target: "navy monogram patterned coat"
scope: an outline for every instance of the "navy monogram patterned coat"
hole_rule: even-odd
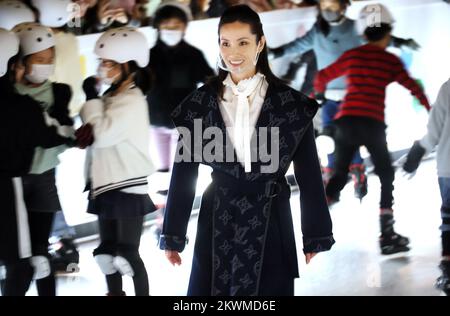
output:
[[[262,167],[267,163],[255,156],[257,151],[252,151],[252,172],[246,173],[243,166],[238,162],[234,152],[234,160],[213,161],[206,159],[195,150],[195,137],[180,137],[178,159],[182,155],[189,158],[174,164],[160,244],[160,249],[182,251],[187,241],[186,233],[195,193],[199,162],[208,165],[213,169],[212,182],[203,194],[198,222],[198,227],[188,295],[250,296],[259,295],[293,295],[293,281],[298,275],[298,266],[290,204],[290,189],[284,177],[290,165],[294,163],[295,176],[300,189],[301,215],[304,253],[327,251],[333,246],[332,224],[325,197],[320,168],[315,144],[312,120],[317,111],[317,103],[287,86],[269,84],[262,109],[256,125],[256,131],[263,126],[268,128],[267,135],[276,137],[279,150],[279,165],[275,172],[261,173]],[[225,134],[226,128],[219,109],[217,93],[206,84],[188,96],[172,113],[174,122],[180,132],[190,131],[193,136],[199,129],[199,121],[203,131],[209,127],[216,127]],[[217,137],[214,144],[223,142],[223,146],[216,146],[212,152],[225,155],[226,138]],[[268,146],[271,150],[274,144],[264,142],[260,133],[254,133],[258,146]],[[205,149],[212,140],[202,138],[199,149]]]

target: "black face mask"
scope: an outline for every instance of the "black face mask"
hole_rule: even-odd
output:
[[[334,22],[338,22],[342,17],[342,13],[338,11],[334,11],[330,10],[326,9],[328,10],[321,10],[321,15],[323,18],[325,20],[330,23]]]

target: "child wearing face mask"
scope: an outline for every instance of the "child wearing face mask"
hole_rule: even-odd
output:
[[[2,118],[0,144],[2,152],[0,159],[0,203],[2,207],[0,214],[0,258],[6,269],[6,280],[1,280],[2,296],[25,296],[34,275],[37,280],[38,293],[42,295],[50,295],[53,289],[49,286],[51,280],[42,278],[46,273],[50,273],[46,259],[46,238],[48,238],[48,228],[51,223],[49,216],[26,208],[23,201],[24,185],[37,146],[48,148],[67,143],[73,143],[72,139],[60,136],[57,132],[57,128],[46,124],[40,104],[28,96],[19,95],[15,90],[14,82],[21,78],[22,72],[16,69],[19,49],[19,40],[15,34],[0,28],[0,88],[2,100]],[[36,194],[35,198],[40,199]]]
[[[36,23],[24,23],[16,26],[14,30],[20,40],[21,58],[16,70],[24,73],[23,78],[15,83],[15,89],[20,94],[29,96],[40,104],[48,126],[55,126],[61,135],[67,137],[74,137],[73,121],[69,115],[68,106],[72,95],[70,87],[64,84],[52,83],[49,79],[54,70],[55,48],[55,37],[53,32],[48,28]],[[39,219],[29,225],[33,239],[33,255],[37,257],[35,271],[44,271],[36,274],[39,295],[55,295],[55,281],[53,273],[49,267],[48,240],[55,212],[61,211],[61,207],[55,182],[55,169],[59,163],[58,155],[67,149],[68,145],[61,145],[50,148],[36,147],[29,174],[23,177],[23,192],[25,204],[29,212]]]
[[[189,8],[177,2],[165,2],[157,10],[154,17],[154,26],[158,31],[158,39],[156,44],[150,51],[150,62],[148,68],[151,75],[151,88],[147,96],[150,118],[152,140],[157,149],[157,169],[162,172],[167,172],[171,169],[178,136],[169,114],[187,95],[197,88],[198,84],[206,81],[206,79],[214,74],[204,57],[201,51],[184,41],[184,37],[191,15]]]
[[[316,22],[310,30],[303,36],[281,46],[270,50],[271,56],[275,58],[281,57],[287,55],[300,55],[312,49],[316,56],[318,69],[320,70],[325,68],[337,60],[342,54],[348,50],[362,45],[365,41],[363,37],[358,33],[355,21],[346,16],[347,7],[351,4],[350,0],[317,0],[318,16]],[[321,120],[323,126],[319,127],[323,134],[333,138],[335,131],[334,118],[342,101],[346,91],[346,83],[344,78],[339,78],[330,82],[325,93],[325,98],[321,108]],[[355,197],[362,199],[367,193],[367,180],[363,160],[358,150],[353,158],[349,170],[354,181]],[[334,171],[334,154],[328,155],[328,164],[324,169],[324,179],[326,183]],[[418,46],[412,39],[408,40],[392,37],[392,45],[399,47],[403,45],[416,49]]]
[[[129,276],[133,278],[136,296],[149,296],[149,288],[147,272],[139,253],[140,240],[143,227],[144,216],[156,209],[148,194],[147,177],[155,170],[149,156],[148,109],[144,94],[139,87],[139,78],[142,68],[147,66],[149,58],[149,46],[144,35],[134,28],[124,27],[105,32],[96,43],[95,52],[100,58],[99,79],[110,87],[101,98],[97,95],[97,78],[87,78],[83,85],[88,100],[83,106],[80,114],[85,126],[92,126],[94,141],[88,150],[87,169],[91,189],[89,199],[88,212],[98,215],[100,238],[100,244],[94,251],[94,257],[104,275],[105,273],[109,296],[120,296],[125,295],[122,289],[122,276]]]

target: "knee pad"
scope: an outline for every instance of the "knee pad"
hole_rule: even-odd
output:
[[[33,280],[38,280],[43,279],[51,275],[51,268],[50,263],[47,257],[43,256],[35,256],[31,257],[30,262],[34,270]]]
[[[108,254],[98,254],[94,256],[94,258],[103,274],[108,275],[114,274],[118,271],[114,264],[114,258],[112,255]]]
[[[134,271],[131,263],[125,257],[121,256],[116,256],[114,259],[114,265],[119,272],[123,275],[133,277],[134,275]]]

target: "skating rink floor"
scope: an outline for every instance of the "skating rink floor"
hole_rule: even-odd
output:
[[[378,220],[379,180],[374,174],[369,177],[369,193],[361,204],[353,195],[353,186],[349,183],[341,194],[341,202],[331,208],[336,243],[331,251],[318,254],[309,265],[305,264],[303,255],[299,256],[299,268],[301,277],[295,282],[295,295],[302,296],[324,295],[329,296],[339,295],[350,296],[408,296],[412,295],[429,296],[438,296],[442,294],[434,288],[434,283],[439,274],[438,266],[441,252],[440,237],[440,196],[437,181],[435,160],[431,159],[422,163],[415,177],[411,179],[404,178],[399,170],[396,175],[394,196],[395,200],[396,230],[411,239],[411,252],[387,256],[379,254],[378,241],[379,228]],[[151,295],[158,296],[185,296],[188,283],[196,228],[197,216],[193,215],[187,232],[191,241],[182,254],[182,266],[173,267],[169,264],[162,251],[158,249],[153,226],[147,226],[142,237],[140,252],[148,270]],[[57,294],[64,296],[104,296],[107,291],[104,279],[91,254],[99,241],[95,236],[91,240],[85,241],[79,244],[81,258],[78,272],[57,276]],[[299,197],[298,191],[293,191],[291,202],[297,241],[298,253],[302,254]],[[134,294],[132,279],[124,276],[124,289],[129,296]],[[34,284],[27,295],[36,295]],[[202,175],[199,180],[207,182],[207,177]]]

